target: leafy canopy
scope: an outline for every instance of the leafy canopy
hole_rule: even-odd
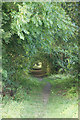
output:
[[[32,3],[34,2],[29,3],[25,2],[27,3],[22,3],[22,5],[18,4],[19,11],[13,11],[11,12],[12,20],[11,27],[13,31],[13,34],[17,34],[20,38],[18,41],[20,44],[22,40],[23,42],[24,40],[24,45],[23,45],[25,49],[32,51],[32,53],[36,53],[37,50],[43,50],[48,53],[52,52],[51,51],[51,45],[53,49],[53,47],[55,44],[59,45],[65,43],[66,45],[66,42],[70,42],[71,38],[72,38],[76,35],[74,34],[76,30],[75,27],[77,27],[73,24],[72,23],[70,17],[67,15],[66,14],[65,10],[61,7],[61,3],[53,3],[49,2],[43,3]]]

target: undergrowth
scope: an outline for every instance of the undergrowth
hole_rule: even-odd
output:
[[[3,108],[2,117],[5,118],[57,118],[77,118],[78,116],[78,80],[75,76],[67,75],[67,77],[64,73],[63,75],[59,74],[57,75],[53,75],[43,78],[43,80],[41,81],[37,78],[32,77],[28,77],[28,80],[27,78],[22,81],[19,82],[19,86],[18,86],[14,95],[12,96],[11,96],[8,94],[6,94],[3,98]],[[43,87],[45,86],[48,81],[51,85],[51,91],[48,100],[48,102],[44,108],[44,105],[42,95],[43,91]],[[44,113],[43,117],[42,114],[42,113]]]

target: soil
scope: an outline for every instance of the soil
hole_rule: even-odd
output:
[[[46,85],[43,87],[43,91],[41,96],[43,105],[42,111],[39,112],[38,115],[39,118],[44,117],[46,109],[47,104],[48,102],[51,89],[51,84],[47,82],[46,81]],[[39,78],[39,81],[42,81],[43,79],[44,78]]]

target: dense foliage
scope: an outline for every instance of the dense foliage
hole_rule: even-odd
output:
[[[75,18],[69,11],[69,15],[67,10],[65,10],[65,6],[67,8],[67,4],[62,5],[62,3],[56,3],[50,2],[42,3],[44,2],[38,3],[32,2],[12,3],[14,2],[6,3],[4,2],[2,5],[2,31],[3,55],[3,80],[6,80],[10,85],[15,79],[15,81],[19,81],[19,80],[24,78],[23,76],[28,74],[29,69],[30,69],[33,62],[39,60],[44,63],[44,67],[48,66],[50,70],[48,72],[52,73],[61,71],[64,72],[67,70],[70,71],[77,70],[78,66],[78,31],[79,27]],[[73,4],[70,3],[74,10]],[[74,6],[78,4],[76,2]],[[75,19],[73,23],[72,19]]]
[[[68,3],[62,2],[2,2],[2,25],[1,29],[2,35],[2,75],[3,85],[2,90],[3,110],[2,117],[5,118],[30,118],[43,118],[71,118],[78,118],[78,84],[79,67],[79,44],[80,46],[79,37],[79,2]],[[0,58],[1,61],[1,55]],[[30,74],[33,73],[33,77],[32,74]],[[0,84],[1,87],[1,81]]]

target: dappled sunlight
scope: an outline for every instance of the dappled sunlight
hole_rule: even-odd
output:
[[[36,63],[38,64],[34,64],[33,69],[43,68],[42,67],[42,63],[40,62]]]
[[[14,2],[3,2],[0,10],[2,11],[2,29],[1,27],[2,34],[1,39],[2,37],[2,57],[0,56],[0,60],[2,59],[3,66],[0,67],[0,71],[2,76],[2,92],[0,92],[2,95],[2,102],[3,106],[2,117],[5,118],[78,118],[78,87],[79,65],[79,34],[78,36],[79,28],[79,2],[60,2]],[[0,90],[1,88],[1,81],[0,83]]]

